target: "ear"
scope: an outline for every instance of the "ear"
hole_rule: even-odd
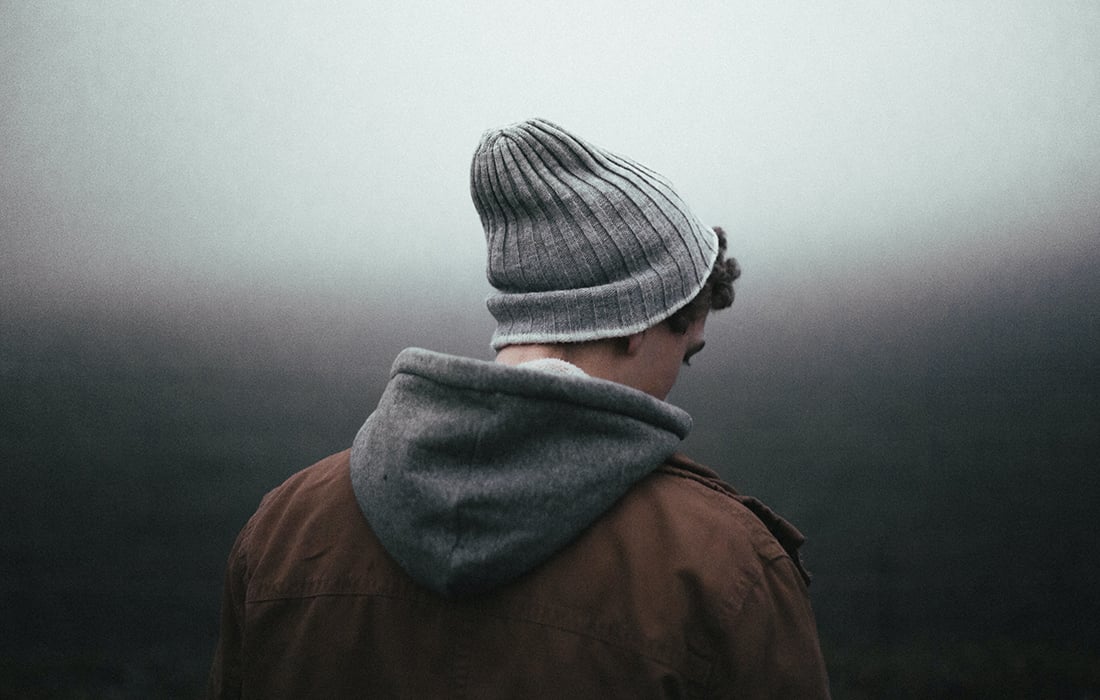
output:
[[[640,352],[646,331],[644,331],[625,337],[626,343],[625,348],[627,356],[635,356]]]

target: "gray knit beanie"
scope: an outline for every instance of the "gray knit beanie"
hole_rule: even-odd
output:
[[[471,164],[471,194],[485,231],[488,251],[487,277],[495,290],[486,303],[498,324],[491,341],[495,350],[511,344],[569,342],[627,336],[653,326],[687,304],[702,289],[718,253],[718,236],[708,227],[701,224],[662,176],[631,160],[594,146],[549,121],[534,119],[485,132]]]

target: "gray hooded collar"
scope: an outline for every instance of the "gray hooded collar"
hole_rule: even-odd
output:
[[[415,580],[439,593],[453,597],[486,591],[518,577],[551,556],[613,505],[631,486],[663,462],[690,430],[691,419],[684,411],[629,387],[591,377],[559,374],[446,355],[410,347],[397,357],[382,400],[356,436],[351,453],[351,478],[358,504],[385,548]]]

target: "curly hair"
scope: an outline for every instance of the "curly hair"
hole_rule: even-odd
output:
[[[735,258],[725,256],[727,240],[724,230],[720,227],[714,225],[713,229],[718,237],[719,251],[711,271],[700,292],[689,302],[665,320],[673,332],[683,335],[692,323],[706,316],[709,312],[727,308],[732,305],[734,298],[733,282],[740,277],[741,270]]]

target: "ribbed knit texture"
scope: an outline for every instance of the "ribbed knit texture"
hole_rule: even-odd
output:
[[[498,324],[491,343],[496,350],[508,344],[573,342],[630,335],[658,323],[688,303],[702,288],[718,253],[717,235],[696,218],[665,178],[642,165],[591,144],[548,121],[533,119],[484,133],[471,164],[471,194],[485,230],[488,253],[487,277],[495,290],[486,303]]]

